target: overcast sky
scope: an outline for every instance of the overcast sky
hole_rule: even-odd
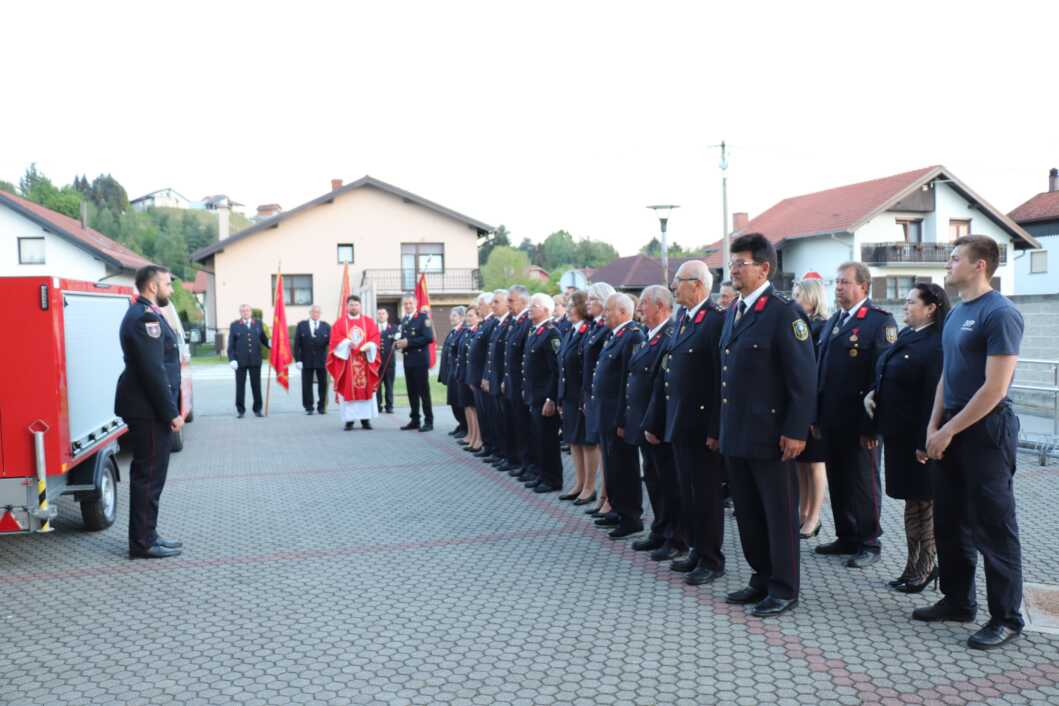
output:
[[[31,161],[61,184],[80,174],[113,173],[134,197],[169,185],[192,199],[223,192],[248,206],[274,201],[289,209],[329,190],[329,179],[374,176],[491,224],[506,224],[516,240],[540,240],[557,228],[611,243],[630,255],[657,232],[657,221],[643,206],[664,201],[682,205],[670,221],[671,238],[687,246],[713,242],[722,232],[718,142],[730,143],[729,210],[759,213],[781,198],[941,163],[1004,212],[1046,188],[1048,168],[1059,165],[1059,2],[823,2],[803,3],[531,2],[315,3],[303,2],[17,3],[5,8],[0,37],[4,66],[0,111],[0,178],[15,182]]]

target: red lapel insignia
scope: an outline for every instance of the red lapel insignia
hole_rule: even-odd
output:
[[[542,325],[536,329],[534,335],[538,335],[542,333],[543,332],[545,327]]]
[[[868,306],[862,306],[855,315],[857,319],[864,319],[868,311]]]
[[[768,295],[761,295],[758,299],[754,307],[754,312],[759,312],[763,310],[766,304],[768,299]]]
[[[583,334],[587,331],[588,327],[588,323],[582,323],[578,330],[578,334]]]
[[[619,331],[616,335],[619,337],[623,335],[626,329],[623,328],[623,329]]]
[[[650,342],[650,345],[654,346],[658,343],[661,337],[661,333],[654,335]]]
[[[697,324],[701,323],[706,313],[705,309],[700,309],[695,318],[693,323]]]

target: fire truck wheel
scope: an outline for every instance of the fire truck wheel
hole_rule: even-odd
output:
[[[99,531],[110,527],[115,521],[118,506],[115,459],[112,457],[108,459],[101,476],[98,498],[84,500],[80,503],[85,528],[90,531]]]
[[[183,430],[171,433],[171,452],[180,452],[183,448]]]

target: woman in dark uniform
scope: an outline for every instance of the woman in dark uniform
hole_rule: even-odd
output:
[[[881,354],[876,365],[875,389],[866,397],[865,405],[883,439],[885,468],[885,491],[889,497],[905,500],[905,524],[908,552],[905,570],[890,585],[900,592],[919,593],[939,575],[933,529],[933,503],[930,482],[930,463],[926,456],[926,432],[943,363],[941,328],[951,307],[945,291],[937,284],[919,283],[909,291],[904,308],[904,328],[893,345]]]
[[[587,452],[584,415],[582,411],[582,363],[581,346],[590,327],[588,319],[587,296],[583,291],[573,292],[569,299],[566,315],[572,325],[563,336],[561,346],[558,354],[560,371],[558,401],[562,422],[562,438],[570,448],[575,468],[575,483],[571,491],[560,496],[560,500],[573,500],[575,505],[583,505],[596,500],[594,483],[589,483],[587,477]]]
[[[819,534],[822,525],[820,517],[827,485],[824,449],[820,440],[813,432],[807,436],[806,447],[796,459],[799,479],[800,521],[800,535],[802,539],[809,539]],[[826,293],[820,280],[805,280],[796,285],[793,292],[793,297],[809,317],[810,332],[815,348],[818,344],[825,325],[830,315],[827,304]]]
[[[439,367],[438,381],[446,387],[446,402],[450,407],[458,423],[457,427],[450,434],[458,439],[463,438],[467,431],[467,425],[461,398],[460,386],[454,383],[454,378],[457,364],[459,345],[463,332],[462,326],[465,307],[457,306],[450,310],[450,329],[442,345],[442,352]]]
[[[607,283],[600,282],[592,284],[587,291],[587,309],[591,322],[588,330],[583,334],[584,338],[582,345],[582,411],[585,416],[586,473],[586,487],[594,491],[597,469],[601,471],[602,457],[600,450],[599,421],[594,413],[590,412],[585,402],[591,398],[592,380],[601,350],[609,335],[610,331],[605,321],[604,315],[606,299],[616,291]],[[607,498],[606,479],[604,474],[599,493],[599,504],[588,514],[599,515],[612,511]]]
[[[454,376],[453,384],[459,391],[459,400],[464,412],[467,422],[467,433],[464,439],[460,443],[472,450],[481,450],[482,440],[476,412],[474,393],[467,381],[472,342],[478,331],[478,311],[472,306],[467,308],[464,314],[463,333],[460,339]]]

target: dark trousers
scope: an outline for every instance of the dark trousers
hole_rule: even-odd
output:
[[[725,559],[722,548],[724,532],[724,509],[722,484],[726,478],[720,454],[707,450],[704,439],[690,444],[673,442],[672,446],[680,492],[680,500],[688,535],[688,542],[708,569],[718,571],[725,569]]]
[[[449,405],[457,422],[457,428],[461,430],[467,430],[467,425],[466,416],[464,407],[459,405]]]
[[[978,422],[955,436],[940,463],[933,464],[934,526],[940,575],[940,588],[949,603],[961,608],[976,609],[975,573],[978,552],[983,556],[990,619],[1021,629],[1022,573],[1021,549],[1013,489],[1019,422],[1011,408],[1003,405]],[[946,419],[953,415],[946,411]]]
[[[754,588],[777,598],[792,599],[799,595],[799,499],[796,466],[794,462],[755,460],[726,457],[729,485],[735,506],[737,523],[744,555],[754,572],[749,583]]]
[[[508,458],[510,446],[510,436],[512,429],[512,421],[507,414],[507,410],[504,404],[504,399],[501,395],[490,392],[491,402],[491,408],[494,413],[497,432],[496,439],[497,446],[496,447],[497,455],[503,458]]]
[[[524,453],[528,438],[533,429],[520,427],[518,406],[504,395],[499,401],[504,418],[508,420],[506,441],[507,447],[506,459],[511,463],[518,466],[522,466]]]
[[[433,425],[433,417],[429,381],[429,368],[425,366],[419,366],[412,368],[405,368],[405,376],[411,411],[410,417],[412,422],[419,424],[421,407],[425,423]]]
[[[511,403],[514,411],[517,426],[516,430],[518,449],[517,463],[524,469],[531,469],[535,472],[539,471],[540,461],[539,445],[541,441],[535,436],[531,413],[529,406],[521,401],[515,401]]]
[[[128,436],[131,442],[133,456],[130,468],[129,497],[130,508],[129,523],[129,546],[131,551],[145,551],[155,544],[158,537],[156,529],[160,498],[166,479],[173,436],[167,421],[128,419]]]
[[[666,542],[679,549],[687,547],[687,538],[680,506],[680,494],[672,448],[670,444],[664,443],[657,445],[645,444],[641,449],[643,456],[643,477],[654,518],[651,527],[651,535]]]
[[[494,416],[489,406],[489,402],[490,396],[481,390],[479,386],[475,385],[472,390],[475,401],[475,405],[484,448],[494,449],[494,434],[493,430]]]
[[[301,381],[303,406],[306,411],[312,411],[314,407],[314,377],[316,384],[318,401],[316,407],[322,414],[326,409],[327,379],[327,371],[323,368],[303,368]]]
[[[239,366],[236,370],[236,408],[239,413],[245,413],[245,395],[246,379],[249,376],[253,402],[253,412],[260,412],[262,408],[261,383],[261,365],[255,366]]]
[[[606,485],[609,503],[619,516],[622,527],[642,528],[642,487],[640,479],[639,448],[628,444],[616,435],[615,430],[606,430],[601,432],[602,447],[605,458]]]
[[[379,410],[392,411],[394,406],[394,396],[393,391],[396,367],[392,360],[391,360],[386,371],[380,373],[380,381],[376,393],[376,399]]]
[[[831,506],[838,540],[850,550],[855,552],[863,550],[879,553],[881,532],[880,517],[881,503],[880,446],[870,451],[861,446],[859,433],[855,430],[834,430],[824,429],[823,438],[826,448],[826,468]]]
[[[530,410],[533,428],[533,440],[538,450],[539,460],[539,481],[551,487],[557,489],[561,487],[563,479],[559,432],[559,417],[557,413],[545,418],[540,408]]]

